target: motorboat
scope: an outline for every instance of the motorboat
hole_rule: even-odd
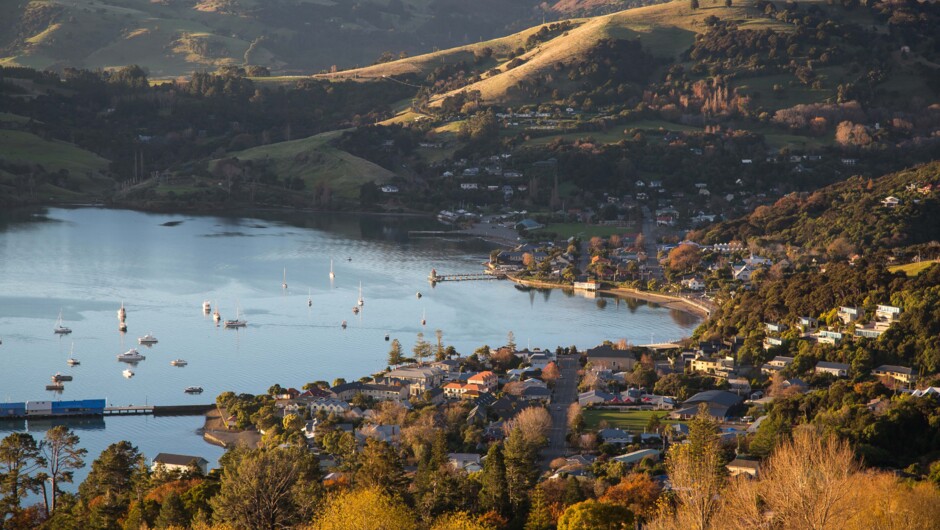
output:
[[[344,329],[348,328],[347,327],[347,321],[345,320],[343,320],[341,326]]]
[[[52,383],[45,386],[46,390],[51,391],[63,391],[65,386],[61,383]]]
[[[216,324],[218,324],[221,320],[221,316],[219,311],[217,307],[216,309],[213,313],[213,319]]]
[[[74,376],[62,374],[58,372],[52,376],[51,379],[54,383],[58,383],[68,381],[72,381]]]
[[[118,355],[117,356],[118,361],[125,362],[136,362],[141,361],[146,359],[145,355],[140,354],[138,350],[132,348],[126,352]]]
[[[423,295],[422,294],[419,290],[417,293],[416,291],[416,298],[418,299],[422,298]]]
[[[120,322],[119,325],[119,331],[122,332],[126,332],[127,330],[127,326],[125,322]]]
[[[144,345],[150,345],[158,343],[158,339],[150,333],[149,333],[144,336],[138,338],[138,343]]]
[[[359,314],[360,310],[359,306],[355,306],[352,308],[352,312],[355,314]]]
[[[384,337],[385,342],[386,341],[389,341],[390,339],[389,333],[386,333]]]
[[[211,311],[211,306],[210,302],[207,300],[205,301],[204,301],[202,306],[203,308],[204,314],[209,314]]]
[[[204,390],[202,387],[198,386],[188,386],[184,391],[185,393],[194,394],[198,394],[203,392]]]
[[[62,312],[61,309],[54,329],[54,333],[62,335],[63,334],[69,334],[73,331],[71,329],[63,325],[62,316]]]
[[[307,303],[308,307],[312,307],[312,297],[310,289],[308,289],[308,298]]]
[[[173,366],[182,367],[187,365],[189,363],[188,362],[182,359],[175,359],[169,363]]]
[[[126,369],[122,371],[122,375],[126,378],[131,378],[136,374],[130,369]]]

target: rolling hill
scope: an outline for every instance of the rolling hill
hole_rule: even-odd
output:
[[[492,38],[533,24],[547,16],[557,18],[563,14],[541,6],[536,0],[479,0],[471,4],[450,0],[366,0],[358,2],[313,0],[6,0],[0,3],[0,65],[26,66],[40,69],[74,67],[94,69],[138,64],[150,70],[152,77],[172,77],[226,65],[261,65],[277,73],[307,73],[327,69],[334,65],[345,68],[371,63],[384,52],[412,54]]]

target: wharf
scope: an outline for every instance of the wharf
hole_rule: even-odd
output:
[[[502,279],[507,276],[503,273],[465,273],[463,274],[433,274],[429,275],[428,280],[433,283],[448,281],[472,281],[495,280]]]
[[[104,415],[109,416],[134,415],[175,416],[196,416],[205,414],[209,410],[215,408],[215,404],[205,404],[203,405],[186,405],[164,406],[137,406],[133,405],[116,407],[106,407],[104,410]]]

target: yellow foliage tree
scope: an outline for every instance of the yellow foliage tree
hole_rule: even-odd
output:
[[[417,520],[409,508],[399,500],[385,494],[379,488],[369,488],[351,491],[337,496],[330,500],[312,525],[312,530],[412,530],[417,527]]]

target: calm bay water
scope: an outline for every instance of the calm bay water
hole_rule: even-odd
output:
[[[504,281],[446,282],[432,288],[425,279],[433,267],[440,273],[480,272],[491,247],[481,242],[407,239],[407,230],[434,228],[433,220],[338,214],[271,215],[266,218],[202,217],[86,208],[43,210],[40,215],[0,213],[0,401],[103,398],[113,405],[210,403],[222,391],[262,393],[274,383],[298,387],[313,380],[354,379],[384,369],[388,348],[386,332],[410,350],[419,331],[433,341],[435,329],[442,329],[444,341],[466,355],[483,344],[502,345],[511,329],[519,346],[550,347],[575,344],[581,349],[623,338],[638,344],[686,337],[700,321],[697,317],[640,302],[611,299],[597,300],[559,291],[521,291]],[[124,418],[78,432],[93,457],[110,442],[129,438],[150,456],[160,451],[197,454],[214,461],[222,453],[193,434],[202,418]],[[201,308],[204,299],[220,308],[223,318],[234,318],[237,307],[249,327],[235,331],[219,328]],[[115,355],[135,346],[148,358],[132,368],[136,375],[127,380]],[[60,395],[43,389],[56,371],[75,376]],[[54,336],[53,329],[60,310],[72,335]],[[129,332],[119,333],[116,311],[124,301]],[[138,347],[137,338],[151,332],[160,340],[153,348]],[[360,315],[353,315],[361,283],[365,304]],[[203,386],[203,395],[184,395],[185,386]],[[80,367],[65,364],[72,346]],[[179,356],[190,363],[179,369],[168,363]],[[0,424],[0,432],[23,427]],[[47,427],[37,423],[29,428],[40,433]],[[285,267],[289,288],[281,287]],[[331,257],[336,278],[329,279]],[[314,305],[307,307],[308,291]]]

